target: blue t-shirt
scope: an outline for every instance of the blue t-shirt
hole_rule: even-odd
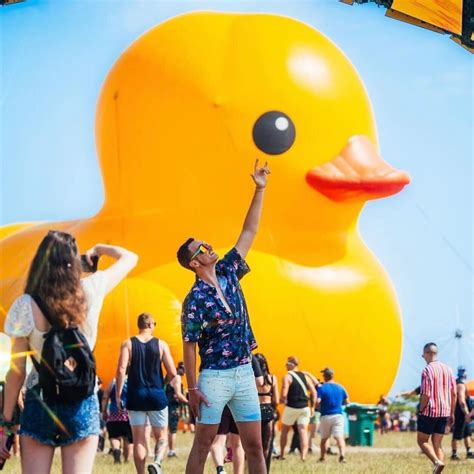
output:
[[[317,388],[318,399],[322,400],[321,401],[320,408],[321,416],[341,414],[343,413],[342,410],[343,401],[348,397],[346,390],[342,386],[338,384],[333,382],[329,382],[322,385]]]
[[[198,278],[184,301],[181,315],[182,337],[185,342],[197,342],[201,361],[200,369],[229,369],[251,362],[251,352],[257,345],[251,328],[246,304],[239,281],[242,277],[250,271],[249,266],[234,247],[216,265],[216,273],[220,286],[230,308],[232,312],[228,312],[218,295],[216,288]]]

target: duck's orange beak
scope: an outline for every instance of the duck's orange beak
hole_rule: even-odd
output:
[[[310,186],[331,199],[337,201],[377,199],[395,194],[402,190],[410,181],[409,175],[405,172],[394,169],[381,158],[372,142],[366,136],[353,136],[340,154],[330,161],[309,171],[306,176],[306,180]]]

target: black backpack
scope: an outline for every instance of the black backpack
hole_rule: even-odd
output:
[[[96,364],[94,356],[85,337],[77,327],[60,328],[54,325],[43,302],[38,296],[34,295],[33,298],[45,317],[51,325],[51,329],[44,335],[44,343],[41,356],[41,363],[37,362],[35,358],[31,357],[34,365],[39,375],[39,384],[44,401],[75,402],[80,401],[92,395],[96,384]]]

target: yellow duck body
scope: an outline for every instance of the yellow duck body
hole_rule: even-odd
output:
[[[0,244],[4,262],[0,279],[0,296],[3,312],[22,291],[30,260],[46,230],[53,227],[74,233],[82,250],[99,241],[126,246],[141,255],[139,265],[106,301],[101,319],[96,353],[101,374],[107,379],[113,375],[120,340],[135,332],[135,318],[142,310],[156,313],[159,335],[170,342],[175,357],[180,357],[179,308],[194,278],[176,264],[176,248],[189,236],[205,239],[224,252],[237,238],[252,191],[249,173],[256,157],[268,161],[272,170],[260,230],[248,259],[253,271],[242,283],[260,350],[268,356],[272,370],[281,376],[287,355],[299,356],[302,368],[316,373],[329,364],[355,400],[368,403],[389,390],[397,371],[402,343],[400,313],[394,291],[385,272],[360,239],[356,222],[366,200],[395,194],[408,182],[408,176],[389,167],[378,155],[375,124],[368,96],[354,67],[332,41],[305,24],[286,17],[262,14],[203,13],[180,15],[148,31],[123,53],[111,70],[101,91],[96,118],[96,138],[106,197],[102,210],[91,219],[63,223],[31,225],[5,236]],[[281,143],[281,150],[267,150],[256,135],[256,125],[269,111],[285,118],[270,130],[270,142]],[[291,123],[295,136],[281,139]]]

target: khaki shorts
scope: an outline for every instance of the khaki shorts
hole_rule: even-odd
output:
[[[294,408],[285,406],[282,417],[282,422],[284,425],[291,426],[296,422],[299,425],[308,425],[310,420],[310,407],[298,408]]]
[[[344,437],[344,419],[343,415],[337,414],[335,415],[329,415],[321,416],[319,429],[322,438],[330,438],[331,434],[335,437]]]

